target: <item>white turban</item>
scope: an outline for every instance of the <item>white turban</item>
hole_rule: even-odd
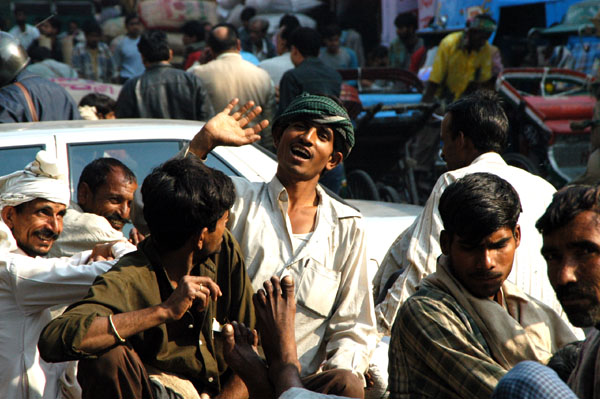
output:
[[[69,184],[65,174],[60,170],[55,158],[43,150],[36,153],[36,159],[25,167],[23,171],[17,171],[5,176],[0,177],[0,209],[6,206],[16,206],[33,200],[37,198],[42,198],[51,201],[68,205],[70,200],[70,193]]]

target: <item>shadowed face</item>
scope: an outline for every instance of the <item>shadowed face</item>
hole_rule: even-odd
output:
[[[600,219],[597,213],[590,211],[585,211],[578,214],[566,225],[549,234],[544,234],[542,252],[548,266],[548,276],[551,283],[563,308],[572,324],[578,327],[588,327],[600,325]]]

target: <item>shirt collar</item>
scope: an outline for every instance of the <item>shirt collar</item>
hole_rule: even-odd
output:
[[[241,59],[242,57],[240,53],[238,52],[225,52],[216,57],[217,61],[218,59],[233,58],[237,58]]]
[[[491,151],[482,154],[476,158],[471,162],[471,166],[479,162],[494,163],[505,165],[506,165],[506,163],[500,154]]]

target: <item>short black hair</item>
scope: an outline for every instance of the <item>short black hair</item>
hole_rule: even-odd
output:
[[[96,112],[104,116],[111,112],[115,112],[116,108],[116,101],[110,97],[106,95],[99,93],[89,93],[82,98],[77,106],[92,106],[96,108]]]
[[[151,30],[143,32],[137,45],[139,51],[146,61],[151,62],[167,61],[170,57],[170,50],[165,32],[157,30]]]
[[[552,201],[544,213],[536,223],[536,227],[542,235],[547,235],[565,226],[569,223],[580,213],[586,211],[591,211],[600,214],[600,186],[578,185],[572,185],[563,188],[554,194]]]
[[[289,42],[289,46],[295,46],[303,57],[317,57],[319,53],[321,41],[321,37],[318,32],[314,29],[306,27],[299,27],[292,32]]]
[[[27,51],[32,63],[38,62],[43,60],[52,58],[52,54],[50,49],[44,46],[39,46],[33,45],[35,46],[30,46]]]
[[[285,14],[280,18],[279,25],[280,28],[284,26],[291,26],[298,27],[300,24],[298,19],[295,15],[289,14]]]
[[[405,26],[410,27],[411,27],[415,30],[417,30],[418,26],[418,21],[417,17],[414,13],[410,12],[408,13],[402,13],[397,15],[394,21],[394,25],[398,28]]]
[[[444,191],[440,199],[438,208],[445,231],[452,235],[457,235],[469,242],[477,243],[499,229],[505,227],[515,230],[522,209],[518,193],[507,181],[496,175],[488,173],[475,173],[466,176],[450,184]]]
[[[181,32],[186,35],[190,37],[196,37],[197,42],[203,41],[205,38],[205,28],[204,30],[205,23],[195,20],[187,21],[181,28]]]
[[[237,41],[239,37],[237,30],[232,24],[226,23],[221,23],[214,26],[211,30],[208,36],[207,41],[207,46],[211,48],[213,52],[216,55],[220,54],[228,50],[237,49]],[[217,38],[214,34],[215,29],[219,28],[224,26],[227,30],[227,33],[224,39]]]
[[[137,182],[135,174],[124,164],[120,161],[114,158],[105,157],[103,158],[99,158],[91,162],[85,166],[80,176],[77,188],[79,190],[82,184],[86,183],[94,195],[99,188],[106,183],[107,177],[113,170],[120,169],[123,173],[127,181],[131,183]]]
[[[502,153],[506,147],[508,136],[509,123],[499,98],[493,91],[487,90],[478,90],[450,104],[446,111],[451,114],[451,122],[449,127],[453,137],[456,137],[460,131],[473,142],[475,148],[482,153],[492,151],[498,153]]]
[[[329,24],[322,29],[322,39],[328,39],[336,36],[340,36],[342,31],[341,30],[340,26],[337,24]]]
[[[100,35],[102,35],[103,32],[101,26],[94,20],[87,20],[83,25],[82,29],[85,34],[87,35],[91,33],[96,33]]]
[[[135,19],[139,19],[139,15],[136,13],[127,13],[125,17],[125,25],[127,25],[129,24],[131,20]]]
[[[61,28],[61,21],[55,16],[51,16],[47,21],[51,26],[59,32]]]
[[[260,31],[266,34],[268,30],[270,25],[268,20],[261,16],[256,16],[251,19],[250,24],[251,25],[258,23],[260,24]]]
[[[256,9],[248,6],[243,9],[240,15],[240,18],[242,22],[244,22],[248,21],[256,15]]]
[[[230,178],[220,171],[209,168],[198,158],[194,156],[190,156],[183,158],[175,158],[168,161],[153,170],[145,179],[141,189],[144,206],[143,213],[151,234],[158,244],[168,250],[180,249],[191,236],[200,232],[206,227],[211,232],[215,230],[217,221],[231,208],[235,199],[235,192],[233,184]]]

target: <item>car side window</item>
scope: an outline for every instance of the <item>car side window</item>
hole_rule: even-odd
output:
[[[6,175],[18,170],[23,170],[25,166],[31,162],[35,157],[38,151],[43,150],[46,148],[42,143],[37,145],[0,148],[0,176]]]

